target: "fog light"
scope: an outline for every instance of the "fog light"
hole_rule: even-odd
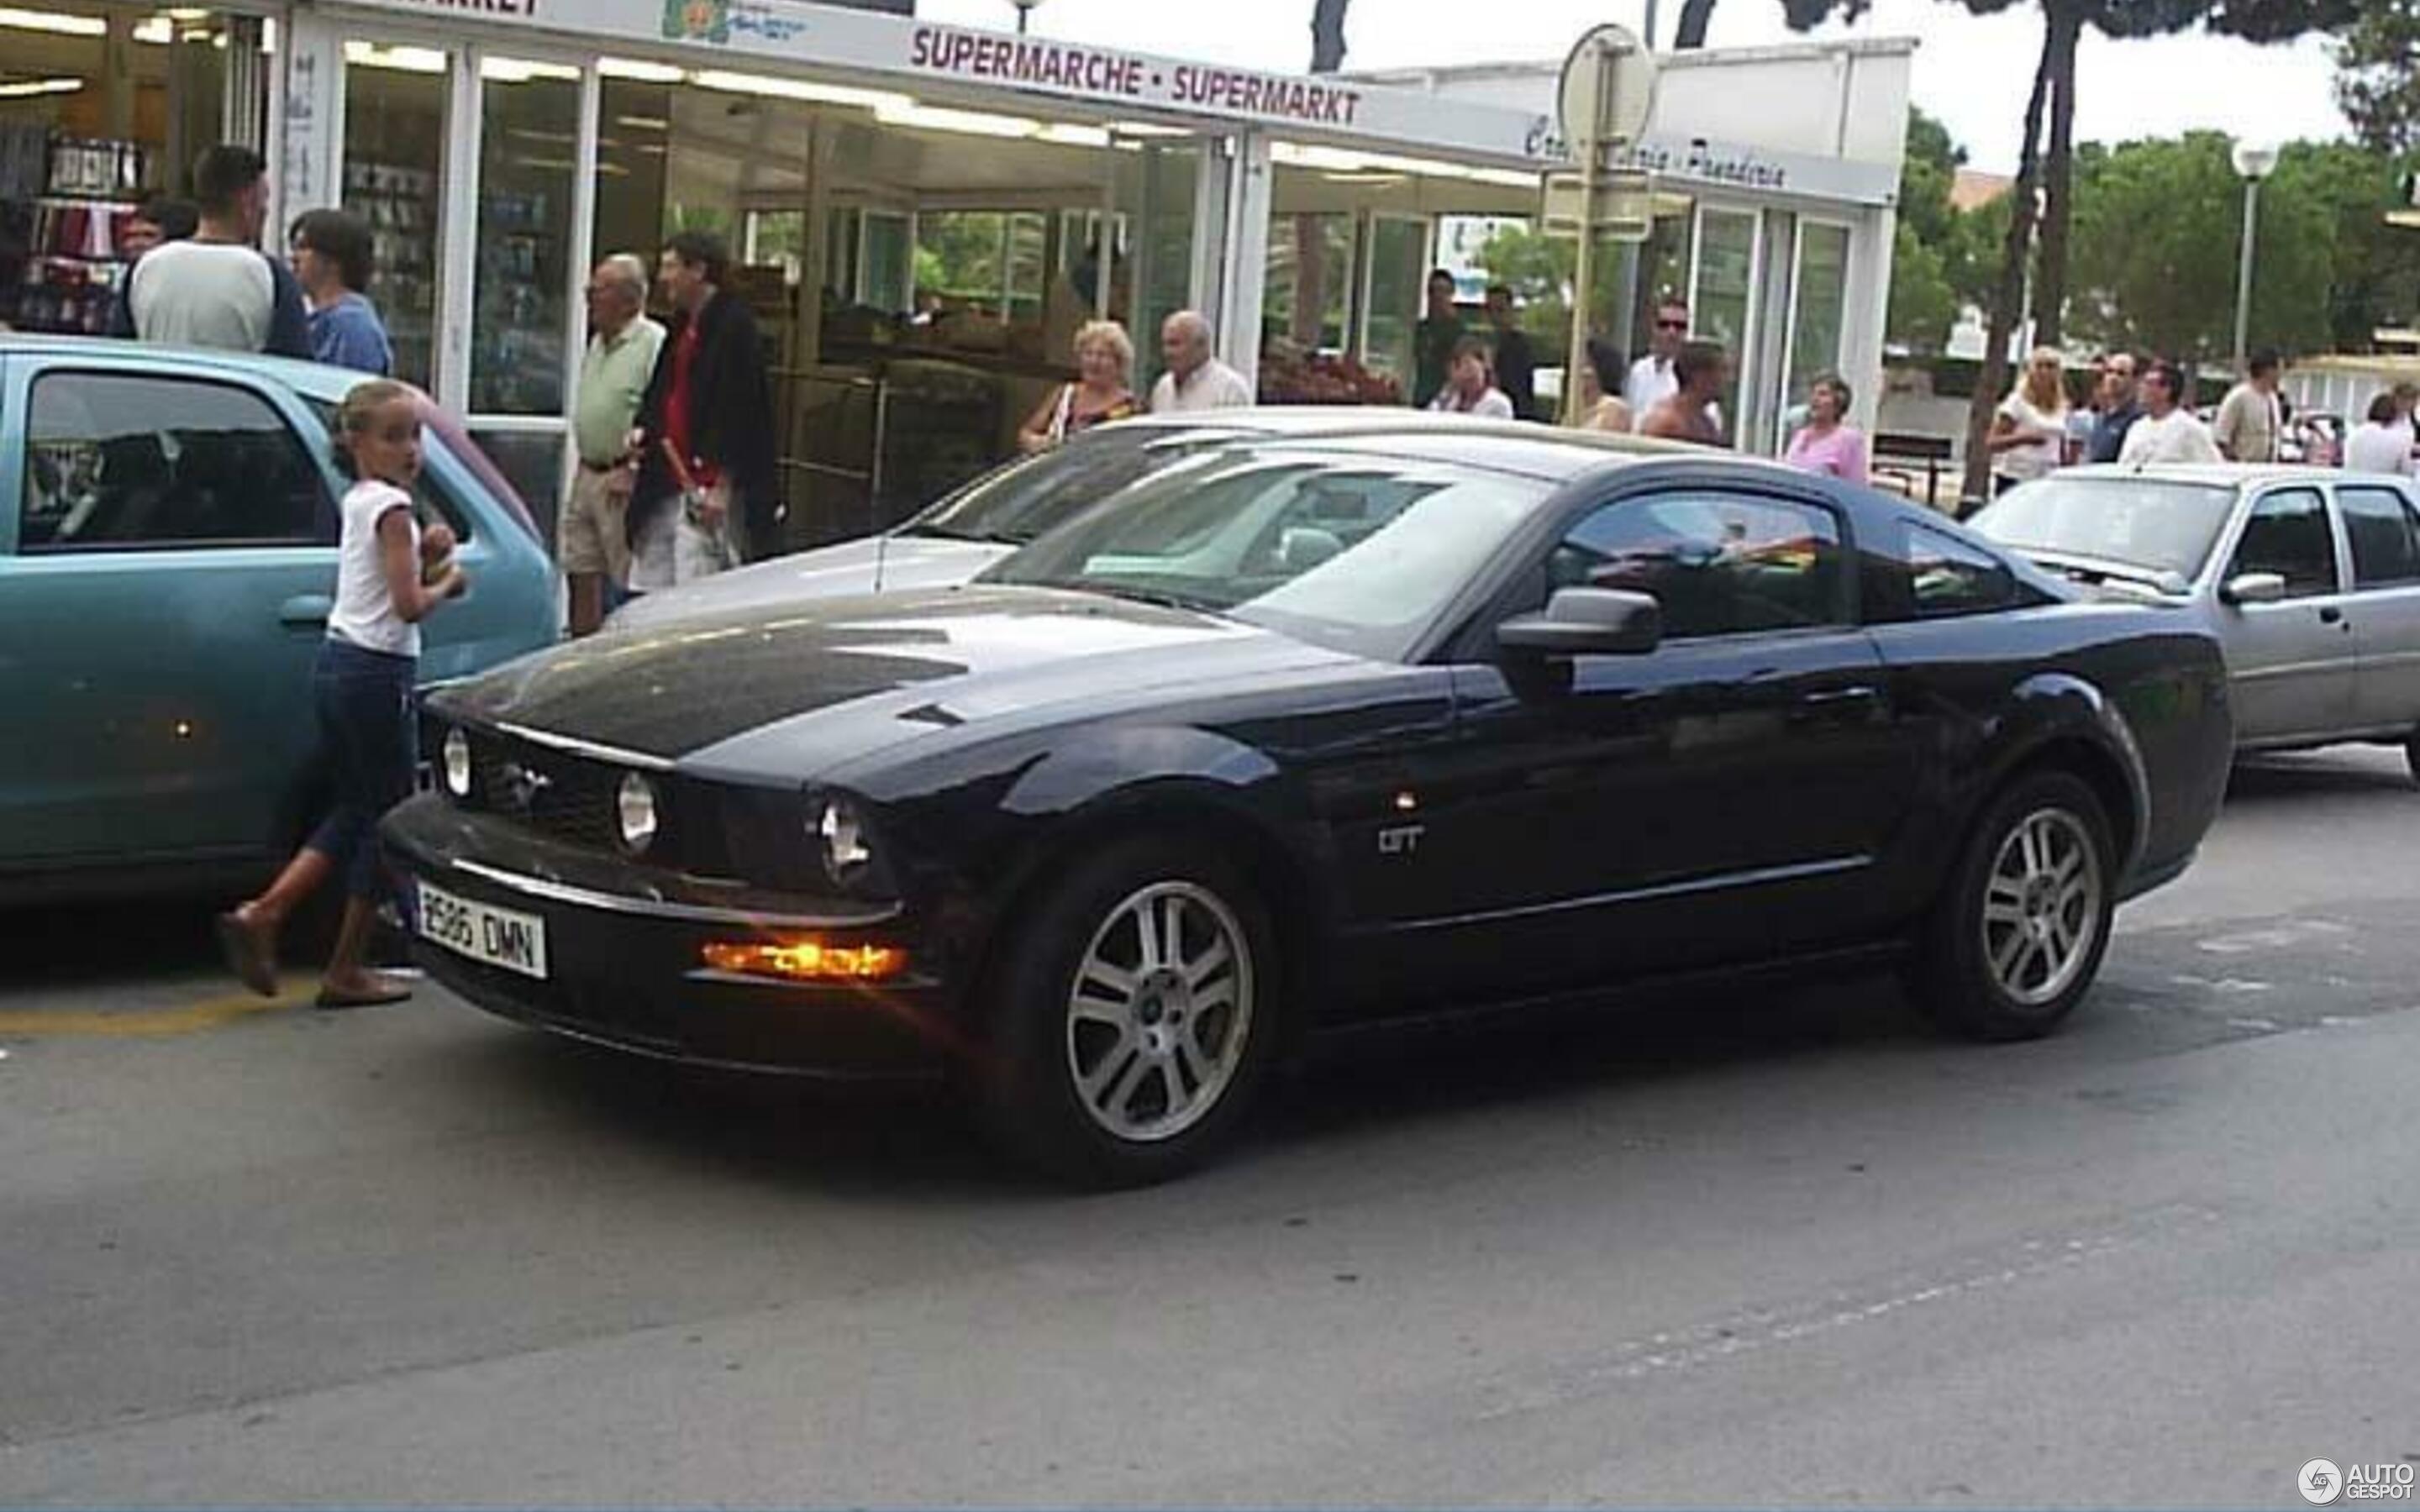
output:
[[[471,795],[473,779],[473,755],[469,739],[464,730],[458,726],[449,730],[442,743],[442,763],[443,782],[448,793],[456,799],[467,799]]]
[[[701,948],[702,962],[710,969],[725,973],[802,981],[857,981],[887,980],[899,974],[906,966],[907,953],[903,949],[877,945],[835,946],[810,939],[775,942],[708,942]]]
[[[616,793],[616,814],[619,836],[625,848],[634,855],[645,852],[658,832],[659,823],[656,795],[652,784],[640,773],[629,773],[622,779]]]

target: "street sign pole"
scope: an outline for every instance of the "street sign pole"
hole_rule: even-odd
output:
[[[1582,422],[1579,377],[1589,360],[1592,294],[1601,237],[1640,239],[1652,228],[1652,181],[1637,169],[1609,167],[1619,148],[1638,139],[1649,119],[1655,82],[1654,59],[1633,34],[1610,23],[1586,33],[1565,60],[1557,104],[1568,149],[1574,154],[1575,172],[1548,174],[1543,186],[1541,229],[1552,236],[1568,227],[1578,237],[1563,383],[1562,421],[1570,426]]]
[[[1562,385],[1562,424],[1576,428],[1582,422],[1580,373],[1590,358],[1588,350],[1599,193],[1602,176],[1602,109],[1590,111],[1586,132],[1576,146],[1581,165],[1580,211],[1568,347]],[[1607,84],[1606,56],[1602,50],[1593,48],[1582,66],[1596,72],[1590,99],[1602,100]]]

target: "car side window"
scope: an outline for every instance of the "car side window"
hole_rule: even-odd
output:
[[[21,551],[61,552],[324,544],[333,542],[334,518],[318,468],[282,416],[260,394],[235,385],[193,378],[64,371],[39,377],[31,394],[20,532]]]
[[[1906,554],[1914,612],[1917,618],[1942,617],[2004,609],[2021,601],[2016,576],[2005,563],[1945,532],[1910,521],[1906,526]]]
[[[2269,492],[2257,501],[2239,542],[2229,577],[2252,573],[2273,573],[2285,579],[2288,597],[2336,593],[2340,584],[2324,500],[2316,488],[2291,488]]]
[[[2420,511],[2400,490],[2376,486],[2350,486],[2338,487],[2338,499],[2350,544],[2357,587],[2367,588],[2420,582]]]
[[[1661,603],[1665,636],[1679,639],[1802,628],[1844,622],[1843,577],[1845,563],[1838,522],[1825,509],[1786,501],[1706,491],[1691,491],[1628,499],[1601,507],[1579,521],[1554,548],[1548,563],[1549,590],[1584,585],[1647,593]]]

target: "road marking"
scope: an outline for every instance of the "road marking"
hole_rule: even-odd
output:
[[[2230,955],[2268,949],[2282,949],[2305,941],[2327,937],[2339,937],[2354,933],[2350,926],[2325,919],[2289,920],[2276,926],[2245,930],[2204,938],[2196,942],[2198,949],[2209,953]]]
[[[253,995],[223,996],[170,1009],[130,1012],[77,1011],[0,1012],[0,1038],[162,1038],[203,1032],[261,1013],[301,1008],[309,1001],[308,987],[289,987],[277,997],[265,998]]]

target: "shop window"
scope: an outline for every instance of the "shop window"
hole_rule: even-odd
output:
[[[802,280],[806,253],[805,212],[801,210],[752,210],[746,218],[746,232],[740,251],[744,263],[759,266],[779,265],[783,270],[785,284],[794,287]]]
[[[483,123],[469,409],[473,413],[557,415],[563,412],[570,287],[571,217],[582,90],[577,69],[497,58],[484,60],[481,85]]]
[[[1264,347],[1279,342],[1301,354],[1343,348],[1350,321],[1354,231],[1351,217],[1330,214],[1295,214],[1272,217],[1264,297]]]
[[[291,429],[263,397],[237,386],[189,379],[67,372],[43,377],[35,383],[30,407],[20,546],[26,552],[54,552],[327,543],[334,539],[334,518],[319,469]]]
[[[907,307],[910,295],[914,249],[911,219],[907,214],[868,210],[861,216],[860,302],[896,313]]]
[[[1758,218],[1754,212],[1704,208],[1700,214],[1695,293],[1691,304],[1693,337],[1723,344],[1731,357],[1731,378],[1721,402],[1725,438],[1737,441],[1742,384],[1752,360],[1747,342],[1757,261]]]
[[[1047,219],[1041,214],[995,211],[941,211],[918,216],[915,261],[916,310],[920,316],[937,320],[974,317],[1012,325],[1039,323],[1045,303],[1044,259]]]
[[[396,377],[427,388],[433,382],[441,245],[440,230],[448,93],[445,54],[422,49],[380,49],[353,42],[347,47],[344,208],[363,217],[373,229],[373,270],[366,295],[379,309],[394,352]]]
[[[1799,229],[1790,351],[1790,376],[1785,404],[1793,408],[1805,405],[1816,378],[1839,366],[1845,318],[1850,231],[1846,226],[1802,221]]]
[[[608,76],[601,80],[593,242],[597,258],[623,252],[637,255],[653,270],[663,236],[666,163],[672,123],[671,91],[666,85]]]
[[[1422,312],[1429,236],[1425,220],[1380,216],[1372,225],[1368,303],[1363,357],[1366,364],[1409,387],[1415,370],[1415,327]]]

